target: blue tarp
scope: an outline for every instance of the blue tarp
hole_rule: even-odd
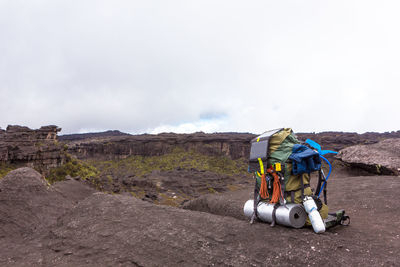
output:
[[[292,166],[292,171],[294,175],[298,175],[304,173],[308,173],[319,170],[321,167],[321,161],[319,153],[313,150],[306,146],[298,144],[295,144],[292,149],[292,153],[289,158],[290,159],[292,160],[293,168]]]

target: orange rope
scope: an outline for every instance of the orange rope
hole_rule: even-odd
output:
[[[279,177],[273,170],[269,169],[268,168],[267,172],[272,174],[272,175],[274,179],[273,184],[273,191],[270,203],[275,203],[279,202],[280,196],[281,198],[281,186]]]
[[[259,193],[262,199],[268,199],[269,197],[268,191],[267,188],[266,176],[267,175],[263,174],[261,176],[261,182],[260,189]]]

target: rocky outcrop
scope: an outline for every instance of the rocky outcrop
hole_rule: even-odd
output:
[[[178,147],[188,150],[194,150],[203,154],[215,156],[224,155],[234,159],[242,158],[247,159],[250,151],[250,141],[257,135],[246,133],[221,133],[207,134],[203,133],[183,134],[166,133],[155,135],[144,134],[142,135],[130,135],[118,134],[118,136],[108,136],[109,132],[104,133],[76,136],[68,136],[63,140],[68,146],[68,152],[81,159],[112,159],[125,158],[132,155],[151,156],[156,156],[168,153],[174,148]],[[362,144],[372,144],[388,138],[400,137],[400,131],[395,132],[379,133],[366,133],[362,134],[338,132],[306,133],[296,133],[299,140],[304,141],[309,138],[321,144],[323,148],[338,151],[346,147]]]
[[[62,135],[58,136],[58,139],[61,141],[66,141],[81,140],[91,138],[100,138],[104,137],[121,136],[130,136],[131,134],[121,132],[117,130],[110,130],[108,131],[91,133],[73,134]]]
[[[61,165],[65,159],[63,152],[63,145],[58,143],[57,138],[57,133],[62,130],[55,125],[44,126],[39,129],[33,130],[27,127],[9,125],[6,130],[0,130],[0,162],[18,165],[22,165],[32,167],[41,171],[45,172],[49,169]]]
[[[364,169],[372,173],[388,175],[400,175],[400,138],[395,138],[391,139],[387,139],[372,145],[362,145],[352,146],[344,149],[340,151],[337,157],[351,166]]]
[[[299,140],[305,141],[308,138],[313,140],[322,145],[323,149],[338,151],[347,147],[357,145],[364,145],[373,144],[385,139],[392,138],[400,138],[400,131],[387,132],[383,133],[369,132],[361,134],[356,133],[344,132],[338,132],[328,131],[330,132],[312,133],[298,133],[296,134]]]
[[[6,130],[0,130],[0,162],[32,167],[45,173],[50,169],[59,166],[65,162],[64,148],[69,153],[80,159],[88,159],[105,160],[126,158],[132,155],[149,156],[157,156],[167,154],[177,148],[181,148],[187,151],[192,150],[209,156],[226,156],[232,159],[242,159],[247,160],[250,150],[250,141],[257,135],[246,133],[221,133],[207,134],[200,132],[192,134],[182,134],[166,133],[155,135],[144,134],[140,135],[131,135],[115,131],[109,131],[101,133],[94,133],[79,135],[67,135],[60,144],[57,139],[57,134],[61,129],[56,126],[52,125],[35,130],[20,126],[8,126]],[[400,137],[400,131],[388,133],[368,133],[362,134],[337,132],[309,133],[297,133],[299,140],[312,139],[322,145],[324,149],[339,150],[349,146],[364,144],[373,144],[390,137]]]
[[[165,133],[167,134],[150,135],[146,134],[140,135],[116,137],[94,138],[67,142],[68,148],[68,152],[76,156],[81,159],[93,158],[100,159],[108,159],[125,158],[132,155],[151,156],[159,156],[170,152],[177,147],[187,150],[192,150],[207,155],[225,155],[232,159],[247,158],[250,151],[250,140],[256,136],[252,134],[230,133],[225,133],[207,134],[203,133],[185,134],[179,134]]]

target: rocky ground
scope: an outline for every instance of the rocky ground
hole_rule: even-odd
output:
[[[399,176],[370,176],[348,177],[344,171],[336,173],[329,185],[329,205],[331,209],[344,208],[351,217],[351,226],[334,228],[321,235],[314,234],[312,230],[307,228],[298,230],[279,226],[273,228],[263,223],[250,224],[241,216],[243,203],[251,196],[251,187],[233,192],[205,195],[200,202],[187,203],[186,209],[156,205],[127,195],[113,195],[97,192],[78,181],[68,180],[49,186],[39,174],[30,168],[23,168],[11,172],[0,181],[0,236],[1,266],[77,266],[161,266],[192,266],[215,265],[250,266],[283,265],[347,266],[376,265],[396,266],[400,264],[398,253],[400,249],[400,210],[397,200],[400,183]]]
[[[226,265],[234,266],[299,265],[339,265],[343,266],[378,265],[393,266],[400,265],[400,261],[397,255],[400,250],[400,209],[397,202],[400,180],[395,171],[399,168],[400,131],[382,134],[372,133],[361,134],[330,132],[318,134],[297,134],[300,139],[310,138],[322,144],[324,149],[343,149],[338,160],[332,159],[335,170],[328,187],[328,203],[331,211],[344,208],[351,217],[351,225],[347,227],[336,227],[318,236],[309,227],[297,230],[279,226],[273,228],[263,223],[249,224],[243,214],[243,205],[253,194],[253,181],[246,171],[249,142],[255,135],[234,133],[181,135],[170,134],[130,136],[116,131],[87,135],[66,136],[61,143],[57,139],[58,126],[50,126],[35,130],[17,126],[11,126],[0,132],[0,266],[183,266]],[[17,168],[21,166],[34,166],[41,174],[30,168]],[[380,170],[376,176],[371,170]]]

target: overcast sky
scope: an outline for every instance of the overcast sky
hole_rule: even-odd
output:
[[[217,132],[230,131],[260,133],[266,130],[282,127],[291,127],[296,132],[317,132],[330,130],[363,132],[400,130],[400,15],[400,1],[295,1],[171,0],[112,1],[88,0],[73,1],[41,0],[0,0],[0,127],[4,129],[9,124],[17,124],[37,128],[43,125],[55,124],[63,128],[62,134],[116,129],[131,133],[188,132]]]

